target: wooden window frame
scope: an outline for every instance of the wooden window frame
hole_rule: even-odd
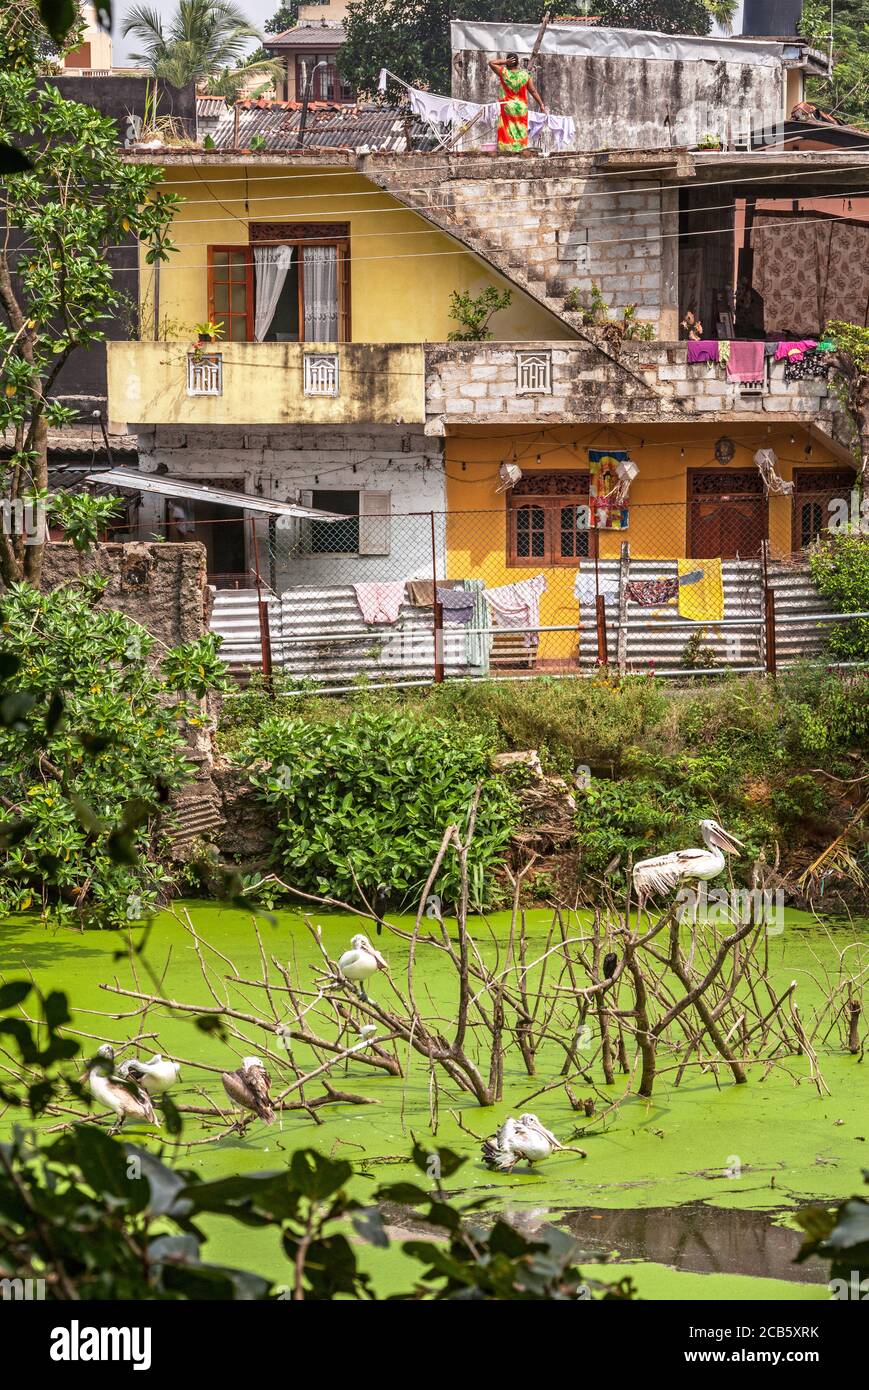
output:
[[[253,341],[254,323],[253,266],[250,246],[246,244],[225,245],[215,244],[207,247],[208,301],[208,317],[213,322],[223,321],[225,330],[221,342],[240,341]],[[220,253],[241,254],[246,255],[245,270],[246,307],[243,315],[234,313],[231,308],[231,294],[227,296],[230,306],[228,315],[222,311],[222,318],[218,320],[214,300],[215,270],[215,255]],[[238,317],[245,317],[247,337],[243,339],[233,339],[231,335],[232,319]],[[233,282],[230,277],[226,282],[231,286]]]
[[[350,224],[345,222],[337,223],[283,223],[250,223],[250,244],[251,284],[253,284],[253,247],[257,245],[291,245],[297,248],[299,271],[298,280],[300,343],[307,341],[303,336],[304,330],[304,280],[303,267],[305,246],[335,246],[337,254],[336,272],[338,300],[338,343],[352,342],[350,263]]]
[[[577,568],[586,560],[594,558],[598,551],[598,530],[590,525],[588,529],[588,555],[563,556],[560,552],[560,510],[566,506],[583,506],[590,509],[590,497],[588,489],[589,474],[579,470],[552,470],[544,476],[548,479],[557,476],[576,481],[577,487],[570,491],[534,491],[535,475],[527,475],[517,489],[510,490],[506,498],[506,567],[512,569],[517,568],[528,569],[538,566],[548,568]],[[523,506],[540,506],[544,513],[544,554],[540,556],[519,556],[517,549],[517,513]]]
[[[794,489],[792,496],[791,548],[793,554],[802,554],[807,547],[803,545],[800,512],[802,506],[811,501],[822,503],[844,492],[850,505],[851,492],[856,485],[856,470],[845,466],[834,466],[827,469],[807,466],[794,468],[792,474]],[[826,487],[815,486],[822,482],[828,483]],[[827,522],[829,522],[829,509],[827,509]],[[850,475],[850,483],[846,478],[846,474]],[[808,485],[810,478],[813,485]]]

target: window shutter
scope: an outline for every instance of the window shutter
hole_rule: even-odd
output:
[[[391,493],[387,491],[366,491],[359,494],[359,553],[365,555],[386,555],[390,554],[391,510]]]

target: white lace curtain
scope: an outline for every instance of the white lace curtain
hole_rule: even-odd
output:
[[[254,261],[256,274],[255,341],[263,341],[271,325],[279,299],[292,263],[294,247],[285,245],[254,246]]]
[[[303,261],[304,280],[303,289],[304,311],[304,337],[306,341],[323,342],[335,342],[338,338],[337,248],[333,246],[305,246]]]

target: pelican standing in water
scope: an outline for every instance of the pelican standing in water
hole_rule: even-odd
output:
[[[151,1097],[131,1077],[122,1081],[114,1073],[114,1049],[106,1043],[99,1048],[95,1058],[89,1063],[86,1074],[88,1087],[95,1099],[113,1111],[117,1117],[116,1122],[111,1128],[110,1133],[117,1133],[127,1118],[137,1119],[153,1125],[158,1124]]]
[[[494,1135],[483,1141],[482,1153],[485,1166],[493,1171],[510,1172],[521,1159],[525,1159],[530,1166],[548,1157],[553,1152],[563,1147],[551,1131],[545,1128],[534,1114],[528,1112],[520,1115],[518,1121],[509,1116]]]
[[[350,949],[342,954],[337,963],[339,972],[344,979],[357,984],[361,998],[368,1002],[364,987],[364,981],[371,977],[380,969],[387,970],[387,962],[363,933],[352,936]]]
[[[244,1057],[240,1066],[235,1070],[222,1073],[222,1082],[227,1095],[242,1111],[250,1110],[266,1123],[273,1124],[275,1116],[269,1092],[270,1078],[262,1061],[254,1056]]]
[[[156,1053],[149,1061],[130,1059],[122,1063],[117,1072],[119,1077],[136,1082],[153,1098],[163,1094],[180,1079],[180,1068],[178,1064]]]
[[[633,886],[637,896],[639,910],[643,909],[650,895],[666,892],[687,881],[710,881],[722,873],[726,865],[725,853],[738,855],[745,846],[713,819],[703,819],[699,824],[705,848],[688,848],[637,862],[632,869]]]

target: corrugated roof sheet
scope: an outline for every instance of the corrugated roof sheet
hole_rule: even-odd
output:
[[[429,148],[433,140],[425,127],[404,107],[310,102],[308,109],[303,148],[308,149],[340,149],[403,152],[408,148],[408,130],[410,134],[410,148],[417,150]],[[209,133],[217,150],[250,149],[252,141],[256,141],[256,147],[271,151],[296,149],[301,118],[301,104],[296,102],[239,102],[235,110],[228,108]]]
[[[304,48],[317,50],[342,45],[346,37],[346,32],[342,24],[302,24],[274,36],[267,36],[264,45],[267,50],[274,48]]]

